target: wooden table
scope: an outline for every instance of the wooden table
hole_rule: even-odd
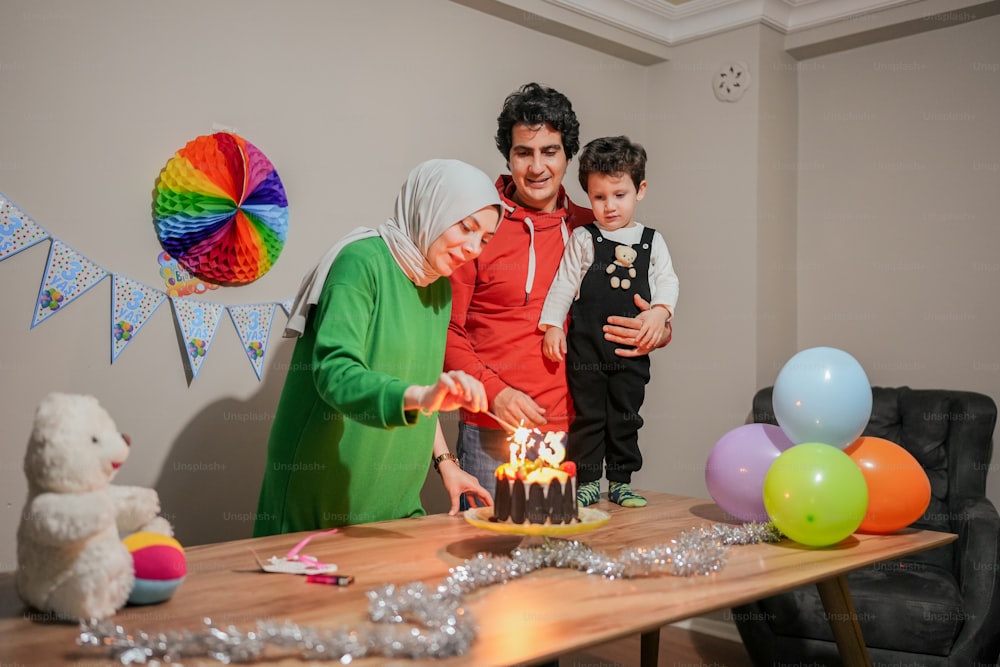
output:
[[[576,650],[638,633],[642,635],[643,664],[655,664],[659,627],[814,582],[818,585],[846,666],[870,664],[842,574],[873,563],[943,545],[957,538],[952,534],[906,529],[890,536],[856,535],[828,548],[809,548],[787,540],[778,543],[730,547],[723,571],[707,576],[684,577],[664,575],[613,581],[571,570],[545,569],[510,583],[484,588],[466,597],[466,605],[478,621],[479,633],[468,655],[425,663],[437,666],[532,664]],[[170,602],[146,607],[125,607],[114,619],[129,630],[163,631],[202,628],[203,618],[249,631],[257,619],[288,620],[317,627],[357,626],[368,620],[365,592],[383,583],[441,582],[451,569],[482,551],[506,555],[521,541],[521,537],[492,533],[470,525],[461,517],[432,516],[348,527],[333,535],[316,537],[304,551],[354,576],[357,582],[345,588],[305,583],[304,577],[259,573],[250,548],[263,558],[287,553],[305,534],[288,535],[199,546],[187,548],[189,575]],[[609,524],[577,537],[592,547],[613,555],[625,547],[662,545],[685,530],[726,520],[722,512],[711,500],[648,492],[649,505],[642,509],[624,509],[602,500],[596,507],[612,514]],[[0,575],[0,657],[6,665],[104,664],[94,652],[76,647],[77,626],[39,622],[39,614],[25,609],[15,594],[12,572]],[[418,661],[371,658],[354,664],[412,666]],[[268,661],[264,664],[303,665],[298,660]]]

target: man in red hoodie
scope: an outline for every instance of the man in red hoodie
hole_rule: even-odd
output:
[[[496,146],[507,160],[510,175],[500,175],[496,184],[506,211],[495,235],[477,259],[464,265],[451,276],[453,296],[452,311],[445,358],[445,370],[462,370],[484,383],[491,410],[505,422],[550,431],[567,431],[573,415],[563,361],[553,362],[542,355],[542,335],[536,324],[571,230],[594,220],[591,210],[571,203],[562,185],[569,162],[579,149],[579,123],[568,99],[558,91],[530,82],[507,97],[497,122]],[[474,475],[491,494],[495,494],[495,469],[510,458],[506,432],[491,418],[482,413],[462,412],[456,449],[462,468]],[[626,346],[617,352],[625,356],[647,354],[650,348],[636,349],[634,337],[640,323],[633,318],[611,317],[605,329],[607,340]],[[672,332],[668,322],[654,348],[668,343]],[[637,296],[637,305],[645,311],[650,305]]]

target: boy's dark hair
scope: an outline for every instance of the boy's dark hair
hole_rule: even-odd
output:
[[[580,155],[578,170],[579,181],[585,193],[588,188],[588,178],[591,173],[612,175],[629,174],[637,190],[645,177],[645,169],[647,154],[643,146],[630,140],[627,136],[596,138],[586,145]]]
[[[551,88],[545,87],[537,83],[528,83],[509,95],[505,100],[500,114],[497,119],[498,125],[495,141],[497,147],[505,160],[509,160],[512,143],[512,131],[515,124],[524,123],[530,126],[549,125],[561,134],[563,149],[569,161],[579,151],[579,123],[570,101],[566,96]]]

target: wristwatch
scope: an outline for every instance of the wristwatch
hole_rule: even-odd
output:
[[[435,470],[440,474],[440,470],[439,466],[442,461],[449,460],[453,461],[461,468],[460,463],[458,459],[453,453],[449,451],[431,459]]]

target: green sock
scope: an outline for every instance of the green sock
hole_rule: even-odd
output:
[[[600,499],[600,480],[585,483],[579,486],[577,490],[577,496],[578,506],[585,507],[597,503]]]
[[[647,500],[642,496],[634,492],[628,483],[615,482],[611,482],[609,490],[609,499],[618,504],[624,507],[643,507],[647,505]]]

